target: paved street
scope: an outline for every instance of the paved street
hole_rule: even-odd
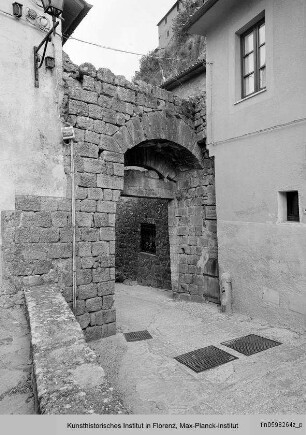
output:
[[[144,414],[285,414],[306,413],[306,335],[302,336],[289,330],[270,326],[266,323],[240,315],[225,315],[220,313],[216,305],[185,302],[174,302],[168,292],[147,287],[118,284],[116,288],[117,328],[117,335],[91,343],[111,381],[123,396],[125,406],[133,413]],[[239,358],[220,367],[197,374],[176,361],[173,357],[213,344]],[[253,333],[282,342],[283,344],[251,356],[245,356],[221,345],[221,342],[243,336]],[[122,333],[146,329],[151,333],[153,339],[139,342],[127,343]]]
[[[0,415],[17,414],[25,415],[26,414],[34,414],[34,398],[31,383],[30,338],[27,323],[23,309],[19,308],[12,308],[8,309],[0,308]]]

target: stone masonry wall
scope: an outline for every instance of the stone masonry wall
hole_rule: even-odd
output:
[[[193,99],[194,107],[194,125],[195,131],[201,142],[205,137],[206,139],[206,93],[204,92],[202,93],[198,93],[198,96]]]
[[[95,339],[116,333],[114,301],[115,261],[115,228],[116,206],[123,188],[124,176],[124,155],[126,151],[144,141],[157,139],[180,144],[201,166],[203,155],[197,142],[204,138],[205,118],[200,124],[197,112],[201,113],[201,104],[183,101],[169,92],[140,82],[131,84],[122,76],[117,77],[107,69],[96,70],[90,63],[78,66],[72,64],[68,58],[64,57],[63,87],[64,95],[62,113],[63,121],[74,126],[76,137],[74,142],[77,240],[77,318],[88,339]],[[66,144],[63,148],[65,172],[68,180],[67,198],[56,198],[33,196],[16,198],[16,211],[4,212],[2,221],[3,245],[3,278],[5,282],[1,288],[2,296],[14,303],[23,303],[23,285],[40,285],[56,281],[67,301],[71,303],[72,272],[71,267],[72,244],[70,187],[70,146]],[[179,246],[184,240],[176,239],[175,246]],[[174,253],[183,258],[182,253]]]
[[[76,135],[76,190],[78,211],[77,222],[80,231],[79,250],[79,268],[77,272],[81,276],[85,275],[87,279],[85,286],[79,294],[79,314],[78,319],[88,338],[96,338],[115,333],[115,315],[112,311],[115,273],[115,222],[116,206],[123,188],[124,164],[124,151],[146,139],[143,128],[154,137],[155,131],[158,139],[163,139],[164,135],[171,134],[176,140],[193,147],[188,138],[188,128],[194,130],[194,105],[180,99],[169,92],[141,83],[130,83],[123,77],[117,77],[106,69],[96,70],[90,63],[76,67],[66,58],[64,76],[64,84],[65,94],[63,112],[64,119],[74,126]],[[167,118],[169,132],[159,130],[162,122]],[[148,123],[147,115],[154,112],[154,123]],[[68,176],[70,158],[68,146],[66,169]],[[101,315],[101,310],[110,310],[105,317]],[[179,121],[179,129],[174,128]]]
[[[150,286],[167,289],[171,289],[170,260],[169,232],[168,227],[168,201],[161,199],[133,198],[126,198],[122,197],[117,206],[116,233],[116,277],[121,280],[126,279],[136,281],[140,284]],[[141,252],[141,223],[156,224],[156,254]]]
[[[23,304],[23,287],[57,282],[68,303],[72,300],[72,286],[71,263],[72,249],[71,210],[71,200],[64,198],[29,196],[16,196],[15,211],[2,212],[1,218],[3,243],[2,251],[3,259],[3,273],[2,298],[6,298],[6,303]]]
[[[217,230],[214,177],[214,160],[206,155],[203,170],[195,170],[182,173],[178,181],[177,195],[176,199],[170,203],[169,214],[172,284],[173,290],[177,298],[201,302],[205,300],[219,302],[218,264],[217,255]]]
[[[19,295],[21,300],[23,287],[36,286],[52,283],[56,283],[61,292],[72,309],[72,238],[71,215],[71,199],[28,196],[19,196],[16,200],[16,212],[2,212],[2,220],[4,240],[3,249],[3,260],[8,293]],[[93,233],[84,227],[84,215],[81,209],[79,200],[77,200],[76,222],[78,227],[76,235],[77,245],[77,298],[76,315],[81,327],[86,330],[86,335],[89,340],[98,332],[104,336],[113,335],[115,330],[115,312],[113,308],[114,281],[109,278],[112,269],[114,279],[114,255],[110,254],[110,242],[98,242],[91,244],[88,240],[93,238]],[[96,213],[93,219],[101,219],[104,227],[103,237],[110,238],[104,234],[114,232],[114,214],[112,227],[107,227],[111,220],[108,213]],[[87,255],[90,248],[90,259]],[[100,231],[96,228],[95,233]],[[115,247],[112,241],[114,251]]]

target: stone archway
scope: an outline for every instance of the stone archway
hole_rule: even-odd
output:
[[[116,145],[116,149],[124,153],[124,161],[127,166],[136,166],[156,171],[160,176],[158,180],[145,178],[143,173],[134,173],[130,169],[129,176],[124,178],[123,195],[147,198],[165,198],[169,200],[170,217],[169,221],[172,231],[170,242],[171,269],[173,278],[172,290],[181,297],[181,289],[186,290],[184,285],[179,288],[179,245],[180,240],[176,235],[174,229],[177,226],[172,216],[177,208],[177,181],[188,172],[194,170],[201,170],[203,166],[203,154],[197,142],[196,136],[192,128],[182,119],[163,111],[158,112],[151,112],[145,116],[134,118],[119,130],[112,138],[112,146]]]
[[[86,64],[78,67],[66,62],[64,78],[66,99],[64,109],[64,119],[75,127],[76,140],[78,255],[78,303],[77,318],[89,340],[116,333],[114,299],[115,267],[115,231],[116,205],[124,188],[124,171],[125,163],[130,166],[141,155],[141,165],[154,170],[160,175],[158,189],[171,196],[169,211],[169,233],[171,249],[171,264],[172,290],[176,297],[197,301],[201,301],[212,296],[217,300],[217,261],[213,166],[213,162],[199,145],[199,141],[204,138],[195,133],[203,131],[199,121],[203,108],[197,113],[193,105],[174,96],[169,92],[141,83],[130,83],[105,69],[96,70],[92,65]],[[172,185],[171,192],[165,190],[166,186]],[[154,191],[151,185],[148,190]]]
[[[156,170],[159,175],[158,189],[171,196],[171,205],[169,209],[169,231],[171,247],[171,263],[172,289],[175,296],[200,302],[206,299],[218,300],[217,244],[214,187],[214,162],[198,144],[205,139],[205,103],[185,101],[164,90],[139,82],[132,83],[104,68],[97,70],[91,64],[73,65],[67,57],[64,61],[63,84],[64,95],[62,110],[63,120],[73,126],[75,131],[74,157],[75,161],[77,288],[76,316],[88,340],[116,334],[116,314],[114,304],[115,260],[115,228],[116,206],[124,187],[124,163],[134,162],[139,151],[144,166]],[[7,294],[16,294],[21,297],[23,285],[54,284],[60,289],[68,304],[72,305],[72,213],[70,166],[71,151],[69,146],[63,145],[62,154],[53,157],[62,164],[67,175],[67,195],[61,198],[22,195],[16,198],[16,210],[5,215],[2,220],[3,228],[3,278]],[[166,184],[176,186],[165,192]]]
[[[119,130],[113,137],[119,148],[123,153],[143,142],[153,140],[172,142],[180,145],[184,148],[189,151],[194,158],[195,167],[201,168],[203,164],[203,155],[198,143],[198,139],[192,126],[191,126],[177,114],[164,110],[162,111],[150,112],[140,117],[134,117],[123,126]]]

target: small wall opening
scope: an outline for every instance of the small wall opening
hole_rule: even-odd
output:
[[[156,225],[154,224],[141,223],[141,242],[140,246],[141,252],[147,253],[156,254]]]
[[[300,222],[299,205],[299,196],[298,191],[282,191],[284,192],[279,192],[278,197],[278,222]]]

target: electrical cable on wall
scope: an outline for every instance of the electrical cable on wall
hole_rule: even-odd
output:
[[[181,60],[180,58],[168,57],[164,57],[162,58],[158,56],[149,55],[115,48],[104,46],[100,44],[94,43],[87,41],[67,35],[60,35],[59,33],[55,33],[60,37],[64,36],[76,41],[87,44],[95,46],[100,48],[114,51],[122,53],[130,54],[140,56],[145,56],[155,58],[160,62],[160,60],[168,59],[175,60]],[[252,132],[247,133],[243,135],[216,142],[210,142],[208,145],[214,146],[223,143],[253,135],[267,132],[287,126],[306,121],[306,118],[301,118],[299,119],[295,119],[287,123],[272,126],[265,129],[259,130]],[[27,20],[21,20],[35,27],[44,32],[48,32],[45,28],[43,29],[33,24]],[[15,19],[14,15],[1,9],[0,8],[0,12]],[[213,62],[208,62],[203,59],[203,65],[213,65]],[[32,0],[32,2],[39,6],[36,2],[36,0]],[[44,18],[44,16],[40,16],[38,17]],[[162,74],[163,76],[163,70]]]
[[[66,37],[70,39],[68,40],[73,40],[81,43],[94,46],[100,48],[117,52],[121,53],[134,55],[142,57],[145,56],[145,57],[149,57],[161,60],[174,60],[181,61],[181,58],[175,57],[170,57],[166,56],[161,58],[160,56],[141,53],[126,50],[107,46],[100,44],[88,41],[83,40],[66,34],[61,34],[56,32],[57,35],[61,37]],[[37,28],[44,31],[48,31],[45,29],[41,29],[40,27],[33,24],[28,20],[24,20],[20,19],[21,21],[26,22],[27,22]],[[0,9],[0,12],[12,17],[15,19],[15,17],[10,13],[4,11]],[[203,64],[212,64],[209,62],[207,62],[203,60]],[[44,16],[37,16],[40,18],[44,18]]]

